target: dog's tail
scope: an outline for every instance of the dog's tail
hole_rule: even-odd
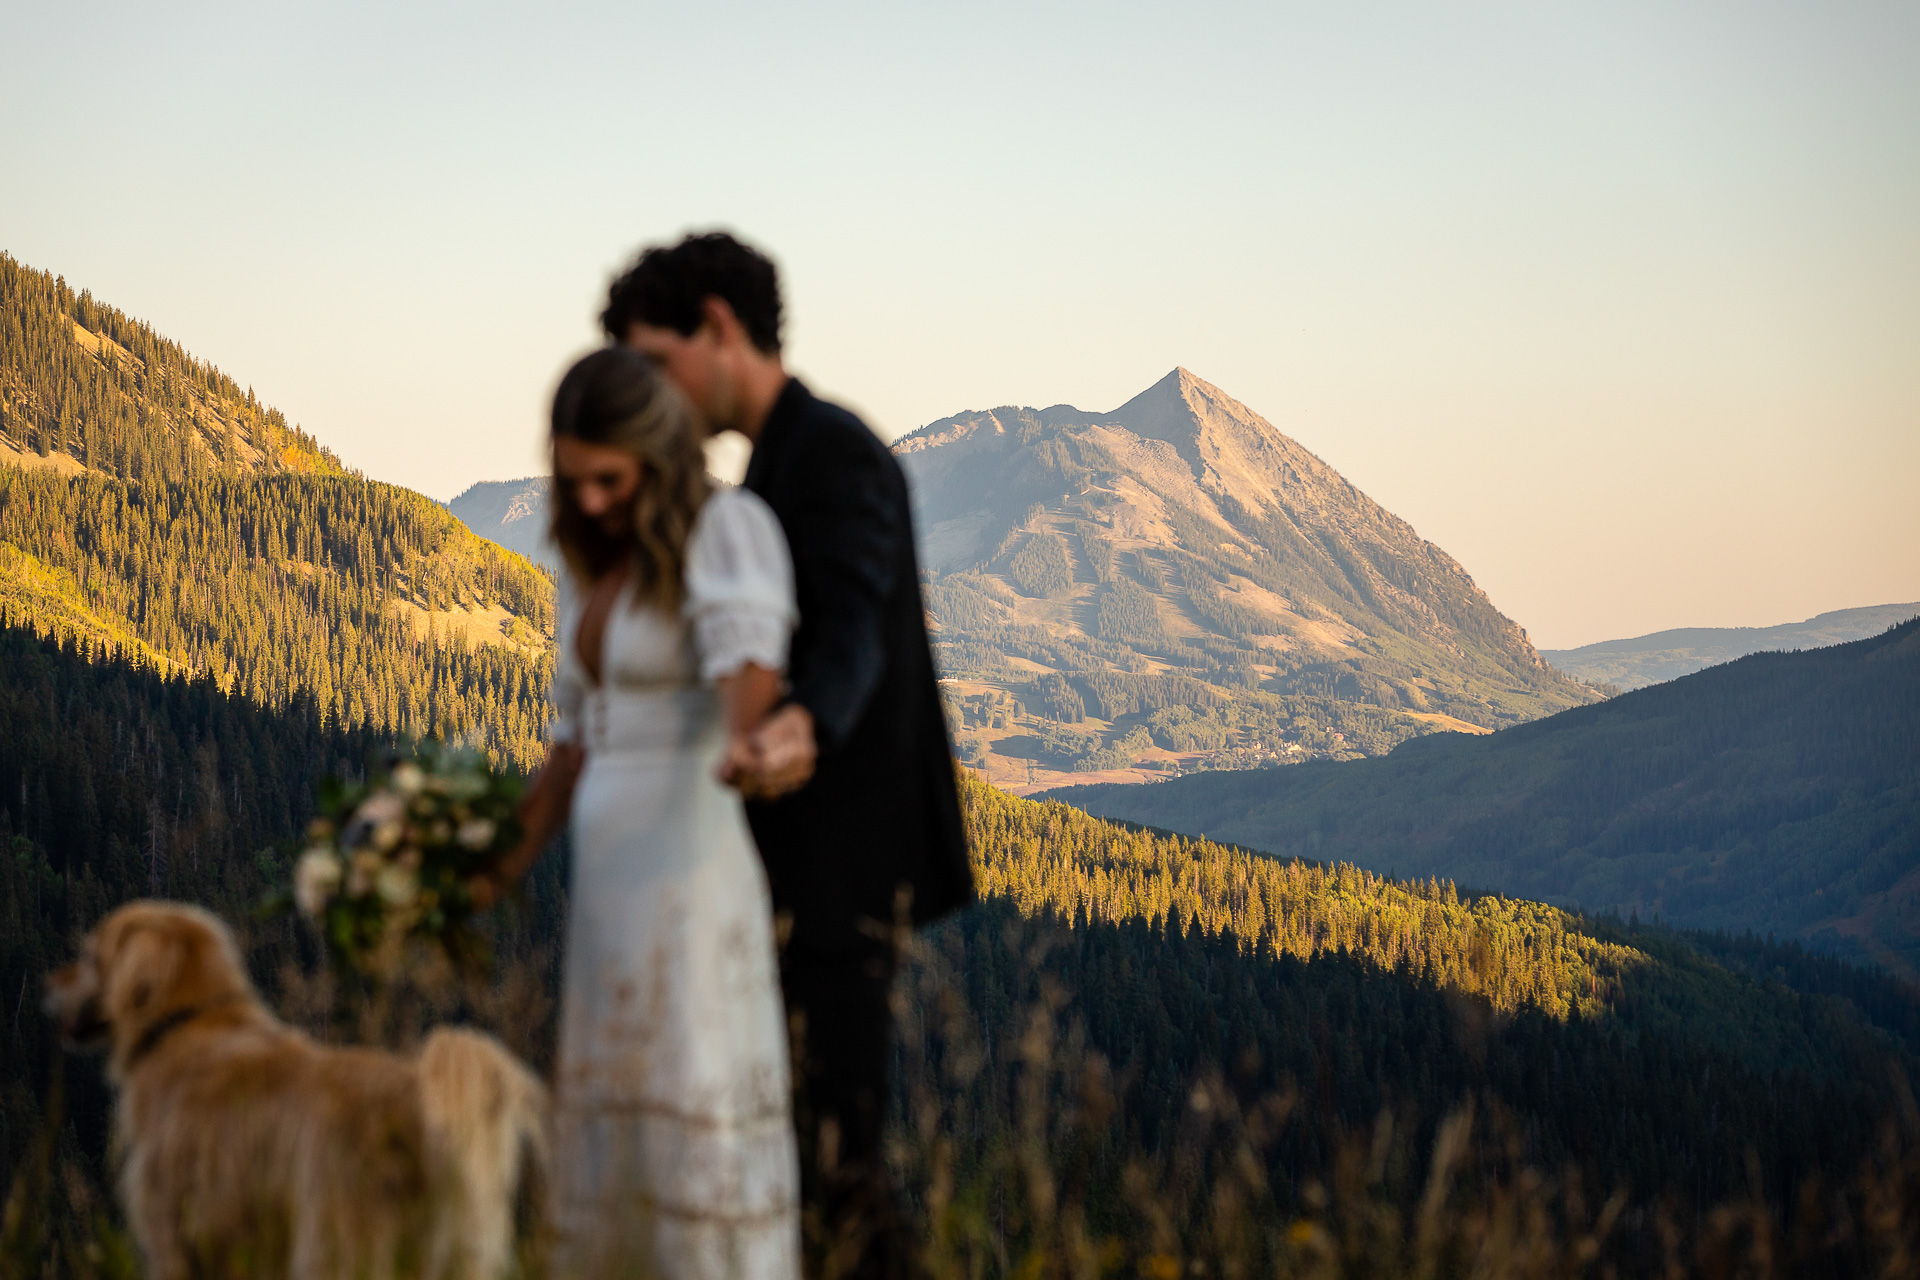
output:
[[[524,1189],[543,1185],[546,1169],[546,1091],[532,1073],[493,1038],[472,1030],[444,1027],[431,1031],[420,1053],[418,1069],[429,1140],[450,1180],[449,1197],[434,1250],[443,1265],[429,1268],[431,1273],[492,1280],[505,1274],[514,1257],[517,1209]]]

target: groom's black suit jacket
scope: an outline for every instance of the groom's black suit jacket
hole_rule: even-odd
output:
[[[792,552],[799,619],[789,656],[790,697],[812,713],[820,751],[815,775],[803,788],[776,801],[748,803],[748,816],[770,878],[776,910],[791,913],[790,953],[832,954],[866,950],[891,929],[903,900],[913,923],[922,923],[972,901],[973,890],[949,738],[925,624],[906,478],[888,448],[852,413],[816,398],[796,379],[786,383],[759,435],[743,482],[778,516]]]

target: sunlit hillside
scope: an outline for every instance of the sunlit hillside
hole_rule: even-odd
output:
[[[528,562],[474,535],[437,502],[352,472],[252,392],[152,329],[54,278],[0,254],[0,600],[6,621],[138,656],[164,670],[210,674],[222,687],[274,707],[306,693],[325,715],[344,724],[471,738],[515,761],[531,761],[540,749],[552,625],[552,581]]]
[[[1182,368],[1113,411],[1007,408],[953,415],[902,438],[894,447],[914,485],[929,608],[953,714],[967,760],[997,784],[1019,791],[1068,780],[1143,781],[1195,770],[1382,754],[1410,736],[1442,729],[1481,731],[1528,720],[1599,696],[1543,664],[1518,624],[1501,614],[1463,567],[1254,411]]]

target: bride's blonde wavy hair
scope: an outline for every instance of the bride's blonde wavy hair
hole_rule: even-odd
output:
[[[630,556],[637,574],[636,601],[672,609],[684,599],[685,548],[695,520],[710,491],[701,433],[688,400],[646,358],[623,347],[611,346],[584,356],[567,371],[554,395],[549,446],[563,438],[621,450],[641,462],[641,477],[633,502],[630,537],[613,539],[581,511],[569,487],[559,477],[556,457],[551,535],[569,566],[584,583],[598,579]]]

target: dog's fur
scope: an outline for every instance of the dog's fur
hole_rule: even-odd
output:
[[[87,938],[80,958],[48,979],[47,1007],[71,1042],[104,1045],[116,1094],[115,1139],[125,1209],[153,1280],[236,1276],[384,1280],[389,1277],[493,1280],[512,1263],[517,1189],[545,1163],[545,1092],[530,1072],[493,1039],[471,1031],[436,1028],[413,1059],[368,1049],[326,1048],[272,1016],[248,981],[228,929],[205,911],[170,903],[138,902],[114,910]]]

